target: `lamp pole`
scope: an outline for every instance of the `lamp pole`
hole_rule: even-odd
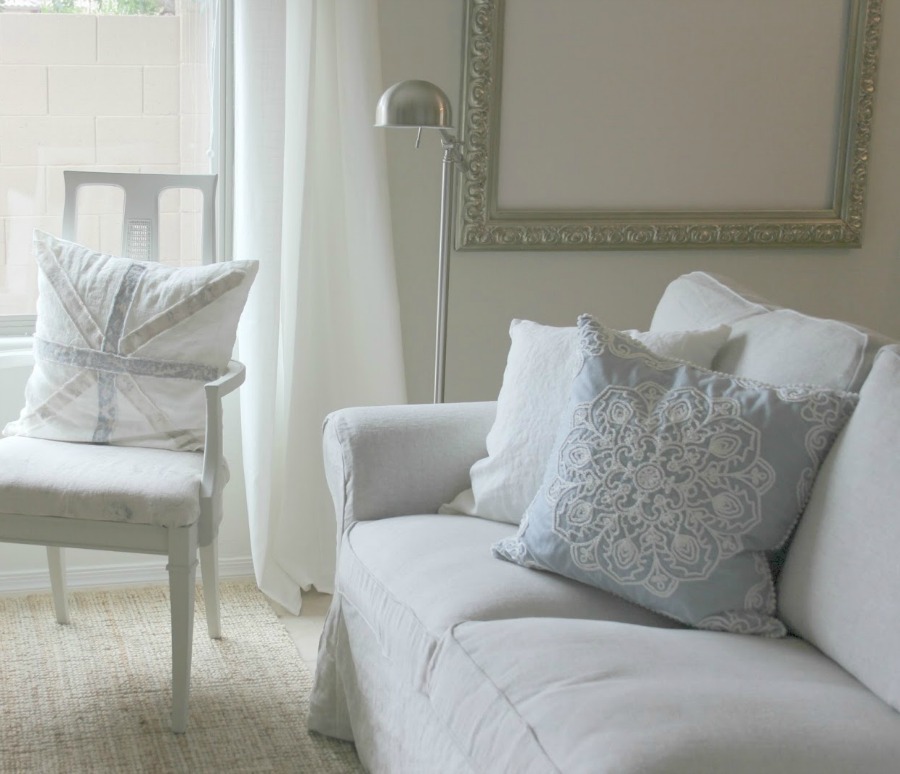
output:
[[[438,294],[436,328],[434,384],[434,403],[442,403],[444,399],[450,250],[454,180],[453,176],[454,166],[464,167],[462,142],[448,130],[452,128],[451,109],[448,98],[442,90],[430,82],[418,80],[408,80],[393,85],[384,92],[377,104],[375,126],[386,128],[419,128],[415,146],[419,147],[419,137],[423,128],[439,129],[443,151],[438,274]]]
[[[449,275],[449,259],[451,239],[454,175],[454,165],[462,163],[461,142],[455,137],[445,130],[441,128],[441,139],[443,151],[442,168],[441,208],[439,240],[438,294],[436,329],[434,394],[434,403],[444,403]]]

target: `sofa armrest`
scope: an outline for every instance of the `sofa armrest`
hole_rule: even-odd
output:
[[[422,404],[341,409],[326,416],[323,434],[323,448],[327,482],[333,498],[340,534],[355,521],[370,520],[391,516],[432,513],[470,485],[469,470],[473,463],[486,455],[485,438],[493,422],[496,405],[493,401],[477,403]]]

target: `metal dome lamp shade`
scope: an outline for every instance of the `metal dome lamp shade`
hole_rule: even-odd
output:
[[[451,211],[453,194],[453,182],[452,167],[456,164],[462,167],[464,162],[461,150],[461,142],[448,130],[452,129],[452,113],[449,99],[441,89],[432,83],[421,80],[407,80],[395,84],[387,89],[379,100],[376,107],[375,126],[382,128],[417,128],[416,145],[418,149],[422,129],[440,129],[443,152],[438,284],[435,362],[434,403],[442,403],[444,399],[444,372],[446,348],[447,295],[448,291]]]
[[[384,128],[408,128],[412,127],[452,129],[452,113],[449,99],[441,89],[428,81],[418,80],[407,80],[395,84],[386,90],[377,103],[375,125]]]

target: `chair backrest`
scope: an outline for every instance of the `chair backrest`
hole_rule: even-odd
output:
[[[125,195],[122,242],[124,255],[135,260],[159,261],[159,197],[164,190],[185,188],[199,190],[202,194],[201,256],[204,264],[214,263],[216,256],[215,227],[215,195],[217,175],[185,174],[124,173],[64,170],[65,194],[62,231],[63,239],[72,240],[76,238],[77,191],[83,186],[106,185],[123,189]]]

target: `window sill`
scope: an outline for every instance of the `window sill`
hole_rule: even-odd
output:
[[[24,336],[4,336],[0,338],[0,368],[30,367],[33,365],[32,346],[32,341],[30,337]]]

